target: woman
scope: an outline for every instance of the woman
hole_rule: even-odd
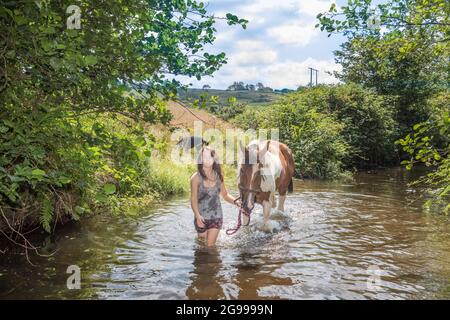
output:
[[[215,151],[208,147],[203,147],[200,154],[200,158],[198,164],[198,171],[191,176],[191,206],[194,213],[194,225],[200,239],[206,241],[207,246],[213,246],[215,243],[223,223],[223,215],[220,200],[220,194],[225,201],[240,206],[240,201],[229,194],[225,186],[221,167],[215,156]]]

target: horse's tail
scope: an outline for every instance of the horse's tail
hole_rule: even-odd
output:
[[[291,150],[287,145],[283,144],[280,145],[282,145],[281,150],[282,153],[285,158],[285,159],[288,164],[289,167],[290,165],[292,169],[292,173],[288,186],[288,193],[292,193],[293,191],[293,176],[295,172],[295,164],[292,151]]]

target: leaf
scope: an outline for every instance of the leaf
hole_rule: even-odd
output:
[[[98,62],[97,57],[96,57],[92,55],[88,55],[84,57],[84,61],[87,66],[89,65],[93,65],[97,63]]]
[[[58,179],[58,180],[61,184],[65,185],[63,184],[67,184],[71,183],[72,180],[68,177],[63,176]]]
[[[12,183],[13,182],[20,182],[27,181],[27,179],[23,177],[19,176],[9,176],[9,177]]]
[[[75,208],[75,212],[79,214],[83,214],[84,213],[86,209],[80,206],[76,206]]]
[[[7,132],[9,129],[8,127],[1,125],[0,126],[0,133],[2,133],[2,134]]]
[[[96,201],[101,202],[101,203],[106,202],[107,198],[107,196],[102,192],[100,192],[96,194],[95,197]]]
[[[142,147],[143,146],[146,144],[146,141],[144,137],[140,136],[136,138],[135,141],[135,145],[138,146]]]
[[[32,175],[35,176],[41,177],[45,175],[46,173],[46,172],[40,169],[35,169],[33,170],[32,171]]]
[[[106,184],[103,188],[103,190],[106,195],[110,195],[115,193],[116,191],[116,186],[113,184]]]
[[[51,41],[47,40],[43,40],[41,43],[41,47],[45,50],[43,51],[49,52],[53,47],[53,43]]]
[[[42,201],[42,205],[40,218],[40,222],[42,226],[46,232],[51,233],[51,227],[50,225],[53,218],[53,208],[50,200],[46,195]]]

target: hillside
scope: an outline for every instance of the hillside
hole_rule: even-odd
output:
[[[236,98],[238,103],[252,106],[265,105],[269,104],[277,100],[282,94],[271,92],[247,91],[248,90],[240,91],[223,90],[215,89],[189,89],[186,91],[181,91],[178,93],[181,100],[186,102],[195,100],[200,98],[201,94],[206,94],[210,96],[218,96],[220,103],[226,104],[228,98],[232,97]]]

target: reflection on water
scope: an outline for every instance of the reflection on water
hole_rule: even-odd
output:
[[[256,210],[251,225],[232,236],[220,234],[217,248],[206,248],[197,242],[188,198],[178,199],[149,210],[149,215],[137,218],[128,218],[103,215],[75,224],[65,226],[55,239],[44,239],[47,252],[58,250],[51,258],[32,257],[36,267],[30,266],[23,255],[5,255],[0,262],[0,298],[47,298],[158,299],[377,299],[450,298],[450,218],[423,213],[419,201],[413,202],[416,193],[405,186],[411,174],[401,169],[390,169],[376,174],[359,173],[353,183],[334,183],[319,181],[304,181],[295,183],[295,191],[286,201],[286,214],[274,217],[282,230],[271,235],[261,232],[255,227],[260,219],[261,209]],[[67,268],[72,264],[81,268],[81,290],[67,290]],[[225,227],[232,227],[236,222],[236,209],[224,203]]]
[[[221,286],[223,280],[220,275],[220,271],[222,266],[222,260],[219,252],[217,248],[209,248],[202,246],[198,246],[194,251],[194,257],[193,262],[194,268],[190,274],[190,278],[191,282],[186,291],[186,296],[190,299],[225,299],[224,292]]]

